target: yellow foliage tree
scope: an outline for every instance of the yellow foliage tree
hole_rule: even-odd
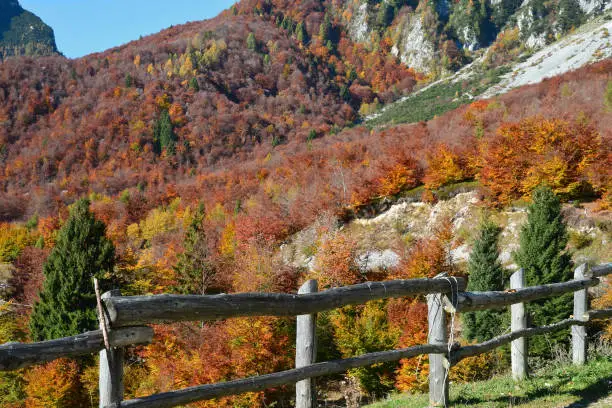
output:
[[[80,373],[79,366],[75,361],[66,359],[59,359],[44,365],[36,367],[25,373],[26,384],[25,389],[27,396],[25,403],[26,408],[63,408],[81,406],[86,406],[87,404],[81,391],[82,387],[79,379]]]
[[[441,144],[427,153],[426,158],[428,165],[423,180],[425,187],[430,190],[434,190],[446,184],[454,183],[462,180],[466,178],[465,164],[463,159],[454,151],[450,147],[445,144]]]
[[[149,212],[149,213],[145,219],[140,222],[139,226],[141,238],[149,241],[156,236],[168,232],[175,230],[178,226],[177,219],[175,213],[164,209],[156,208]],[[134,232],[134,227],[131,227],[132,232]]]
[[[27,228],[20,226],[3,223],[0,226],[0,262],[13,262],[19,255],[22,249],[35,243],[38,237],[30,233]]]
[[[227,224],[222,233],[219,246],[219,251],[222,256],[229,258],[233,258],[235,254],[237,244],[236,239],[236,235],[235,224],[232,220],[231,222]]]

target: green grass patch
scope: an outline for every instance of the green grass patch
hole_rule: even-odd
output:
[[[594,358],[584,366],[579,367],[568,364],[550,366],[537,372],[529,379],[516,384],[509,375],[496,377],[487,381],[450,385],[450,406],[457,407],[505,408],[510,407],[541,408],[566,407],[582,407],[597,401],[607,406],[602,400],[609,397],[612,393],[612,355],[605,355]],[[428,406],[428,394],[397,394],[384,401],[369,405],[370,408],[422,408]]]
[[[411,123],[422,121],[426,121],[465,104],[472,102],[473,98],[483,93],[490,87],[500,82],[503,75],[511,70],[505,66],[472,75],[472,76],[464,81],[451,82],[451,79],[434,85],[419,93],[409,97],[405,100],[388,106],[379,116],[366,122],[367,125],[372,127],[389,124]]]

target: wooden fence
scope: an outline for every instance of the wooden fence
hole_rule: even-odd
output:
[[[466,292],[466,279],[441,275],[436,278],[371,282],[317,292],[316,281],[307,281],[296,295],[263,293],[225,294],[211,296],[167,295],[121,297],[117,291],[105,293],[100,302],[100,330],[66,338],[30,344],[10,343],[0,346],[0,371],[13,370],[63,357],[70,357],[100,352],[100,407],[168,407],[296,383],[296,408],[310,408],[315,406],[315,393],[311,378],[345,372],[349,369],[428,354],[430,363],[429,384],[431,406],[444,406],[448,404],[448,369],[464,358],[487,352],[511,342],[512,373],[516,380],[524,379],[527,374],[527,353],[525,338],[571,327],[573,362],[582,365],[586,360],[587,345],[585,327],[591,320],[612,318],[612,309],[588,310],[587,289],[600,283],[598,278],[612,273],[612,262],[589,269],[584,264],[577,267],[572,281],[524,288],[524,275],[522,269],[511,276],[511,289],[507,291]],[[185,321],[208,321],[239,316],[297,316],[296,369],[222,383],[194,386],[179,390],[123,401],[123,348],[129,345],[151,343],[154,331],[145,324]],[[401,349],[371,353],[351,358],[316,363],[315,313],[350,305],[361,304],[371,300],[403,297],[427,294],[428,314],[428,344]],[[505,307],[511,305],[511,332],[475,345],[461,346],[449,340],[446,314]],[[528,328],[523,303],[574,291],[574,314],[569,318],[547,326]]]

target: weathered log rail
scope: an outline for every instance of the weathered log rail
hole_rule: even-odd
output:
[[[455,311],[462,312],[502,308],[513,304],[543,299],[556,295],[573,292],[595,286],[599,285],[599,279],[595,278],[587,278],[589,279],[574,280],[562,283],[549,284],[510,291],[463,292],[458,294],[458,306]],[[452,310],[452,306],[449,300],[446,304],[447,309]]]
[[[105,347],[102,330],[96,330],[73,336],[30,344],[16,343],[8,343],[0,346],[0,371],[15,370],[65,357],[74,357],[96,353]],[[109,342],[112,347],[124,347],[136,344],[146,344],[151,342],[153,337],[153,329],[149,327],[126,327],[113,330],[109,333]]]
[[[448,397],[447,375],[441,378],[447,368],[465,358],[487,352],[511,342],[515,345],[519,340],[572,327],[573,332],[594,320],[612,318],[612,309],[586,310],[586,289],[600,283],[598,278],[612,273],[612,262],[588,269],[583,264],[576,270],[575,279],[568,282],[522,288],[522,273],[517,273],[511,290],[495,292],[466,292],[466,279],[447,277],[367,283],[322,291],[306,290],[297,295],[259,293],[189,296],[167,295],[125,297],[104,295],[105,315],[110,323],[109,340],[112,348],[120,349],[129,345],[152,342],[153,330],[143,324],[182,321],[208,321],[243,316],[312,316],[316,313],[344,306],[364,303],[372,300],[428,294],[430,334],[428,344],[402,349],[371,353],[346,359],[316,363],[276,373],[216,384],[201,385],[121,402],[122,388],[121,378],[101,382],[101,394],[116,396],[112,402],[100,405],[108,407],[168,407],[294,383],[316,377],[345,372],[349,369],[426,354],[430,354],[430,397],[432,405],[445,405]],[[575,293],[575,316],[547,326],[527,328],[520,322],[512,327],[512,332],[475,345],[460,346],[455,344],[448,347],[447,341],[445,313],[439,313],[443,306],[450,313],[497,308],[512,305],[513,314],[522,303],[571,292]],[[13,370],[59,358],[91,354],[105,348],[101,329],[77,336],[31,344],[12,343],[0,346],[0,371]],[[582,356],[575,363],[580,365],[586,355],[586,341],[573,341],[574,356]],[[518,380],[526,374],[526,364],[513,362],[513,374]],[[312,333],[315,318],[303,319],[304,326],[300,332]],[[304,391],[299,407],[313,407],[312,400]],[[309,340],[301,343],[312,349],[299,351],[310,355],[315,345]],[[513,353],[511,357],[526,352],[523,342],[519,353]]]
[[[397,361],[425,354],[446,354],[448,350],[446,345],[425,344],[401,349],[370,353],[345,359],[316,363],[303,367],[270,374],[216,384],[211,384],[189,387],[181,390],[157,394],[151,396],[139,398],[108,406],[118,408],[165,408],[199,401],[248,392],[254,392],[291,383],[310,378],[342,373],[350,369],[381,363]],[[454,364],[465,358],[491,351],[520,337],[528,337],[548,333],[570,327],[572,325],[585,325],[589,322],[567,319],[548,326],[527,329],[497,337],[479,344],[457,348],[452,351],[450,361]]]
[[[450,293],[451,289],[448,282],[438,279],[413,279],[379,282],[371,282],[331,289],[320,292],[304,294],[258,293],[224,294],[208,296],[188,295],[164,295],[115,297],[104,299],[112,327],[118,327],[157,323],[185,321],[209,321],[234,317],[255,316],[292,316],[312,314],[345,306],[360,304],[373,300],[439,293]],[[466,289],[466,280],[462,278],[456,278],[460,292]]]

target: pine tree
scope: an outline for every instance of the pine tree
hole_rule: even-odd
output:
[[[391,4],[385,3],[381,3],[380,7],[376,16],[375,25],[379,30],[385,29],[389,25],[390,25],[393,20],[395,11]]]
[[[301,22],[297,24],[296,29],[296,37],[299,42],[303,44],[307,43],[308,41],[308,34],[302,22]]]
[[[170,155],[174,154],[175,148],[176,135],[174,134],[173,127],[168,110],[164,109],[155,123],[154,130],[154,145],[156,153],[160,154],[163,149],[166,149],[167,153]]]
[[[253,34],[252,32],[248,34],[246,41],[247,47],[249,50],[256,51],[257,47],[257,42],[254,33]]]
[[[193,77],[192,77],[189,82],[189,88],[194,91],[197,92],[200,90],[199,85],[197,78]]]
[[[560,201],[549,187],[540,187],[533,192],[533,203],[529,206],[527,223],[522,227],[520,235],[520,249],[513,254],[515,261],[524,271],[527,286],[532,286],[562,282],[572,279],[572,264],[570,254],[565,250],[568,240],[566,226],[562,218]],[[572,310],[572,293],[532,302],[527,304],[528,315],[533,325],[538,326],[550,324],[569,317]],[[541,336],[530,339],[530,352],[535,355],[546,356],[552,352],[551,347],[565,340],[568,336],[567,331],[559,331],[546,337]]]
[[[133,84],[133,78],[130,73],[127,73],[125,77],[125,87],[127,88],[131,88]]]
[[[499,259],[498,241],[501,228],[488,220],[481,227],[480,232],[469,258],[468,270],[469,276],[468,291],[498,291],[504,289],[504,270]],[[481,342],[492,338],[500,334],[503,330],[504,312],[495,310],[484,310],[486,311],[470,312],[464,314],[465,332],[465,338]]]
[[[329,14],[325,14],[323,22],[320,24],[319,31],[319,35],[320,39],[323,44],[326,44],[329,39],[331,32],[331,23],[330,19]]]
[[[176,291],[186,294],[204,294],[213,282],[215,275],[215,271],[210,262],[207,238],[203,226],[203,221],[205,216],[204,207],[200,203],[188,227],[185,235],[184,252],[179,254],[177,264],[174,268],[177,276],[178,283],[175,288]]]
[[[560,0],[557,7],[558,17],[558,24],[562,32],[566,32],[581,25],[584,20],[584,13],[581,8],[579,2],[576,0]]]
[[[79,334],[85,331],[95,329],[97,325],[96,302],[92,279],[94,277],[102,278],[106,273],[111,272],[114,264],[115,250],[111,241],[105,237],[105,224],[96,219],[89,209],[90,201],[83,199],[75,203],[64,226],[60,229],[56,243],[43,268],[45,278],[39,301],[34,306],[30,321],[31,336],[33,340],[44,340]]]

